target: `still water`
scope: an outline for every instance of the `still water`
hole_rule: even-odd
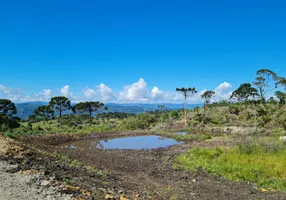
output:
[[[131,149],[136,150],[149,149],[162,148],[178,144],[182,144],[182,142],[179,142],[173,139],[167,138],[166,138],[159,136],[152,135],[150,136],[140,136],[130,137],[118,138],[106,140],[85,140],[73,141],[62,145],[60,146],[64,148],[75,149],[81,149],[85,150],[90,149],[88,150],[95,149]]]

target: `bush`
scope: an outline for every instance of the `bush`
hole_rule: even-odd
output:
[[[229,108],[229,113],[237,115],[239,115],[240,111],[240,110],[238,105],[230,105]]]
[[[161,119],[163,122],[167,122],[169,119],[169,113],[166,112],[161,115]]]
[[[245,139],[241,139],[238,143],[238,152],[241,154],[248,154],[248,155],[252,154],[256,154],[263,153],[261,154],[270,153],[279,153],[277,152],[286,150],[286,143],[282,141],[270,139],[266,139],[252,138],[253,139],[247,138],[243,138]]]
[[[171,119],[179,119],[180,117],[179,112],[176,110],[174,110],[170,112],[170,115]]]
[[[265,106],[261,104],[262,105],[259,105],[257,109],[258,115],[259,116],[263,116],[267,115],[268,111],[267,112],[266,106]]]
[[[159,118],[155,116],[157,115],[144,113],[142,114],[140,114],[134,117],[130,117],[122,121],[121,128],[124,129],[131,130],[142,129],[146,129],[151,127],[149,126],[154,126],[157,122],[158,124]]]

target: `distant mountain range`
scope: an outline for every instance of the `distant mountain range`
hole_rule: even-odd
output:
[[[105,109],[101,109],[97,112],[99,113],[106,112],[116,112],[135,113],[137,114],[141,113],[158,110],[158,104],[126,104],[106,103],[108,104],[104,104],[108,107],[108,111],[103,110]],[[42,105],[48,105],[48,103],[46,102],[26,102],[24,103],[18,103],[16,104],[17,110],[17,115],[22,119],[26,119],[31,115],[33,114],[34,110],[38,107]],[[165,105],[167,109],[172,110],[181,109],[185,106],[182,104],[171,104],[168,103],[164,104],[159,104],[161,105]],[[201,104],[190,104],[192,105],[187,105],[188,109],[192,109],[197,106],[201,107],[203,105]]]

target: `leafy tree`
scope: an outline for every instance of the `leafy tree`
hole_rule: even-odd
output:
[[[187,103],[186,101],[188,96],[192,96],[196,93],[197,93],[196,89],[195,87],[191,88],[186,88],[182,87],[184,88],[176,88],[176,92],[177,91],[182,93],[184,97],[184,108],[185,122],[186,127],[187,125]]]
[[[276,73],[268,69],[262,69],[257,71],[256,76],[254,83],[257,87],[259,91],[259,95],[261,100],[265,100],[265,94],[270,91],[276,88],[277,87],[278,77]]]
[[[267,102],[271,104],[277,104],[277,102],[273,96],[269,98]]]
[[[27,121],[31,122],[35,122],[37,120],[35,115],[33,114],[29,116],[27,120]]]
[[[213,91],[205,91],[201,96],[202,99],[204,99],[205,103],[204,102],[205,106],[208,106],[210,103],[215,94],[215,92]]]
[[[286,78],[282,77],[279,77],[278,80],[279,80],[276,84],[277,87],[280,86],[284,87],[285,92],[283,93],[286,94]],[[284,99],[284,103],[286,104],[286,99]]]
[[[284,90],[286,90],[286,78],[282,77],[280,77],[278,78],[279,82],[278,80],[277,85],[280,85],[284,87]]]
[[[170,112],[170,118],[173,119],[179,119],[180,117],[179,112],[176,110],[174,110]]]
[[[245,83],[241,84],[239,88],[234,91],[233,92],[230,98],[233,99],[235,99],[239,101],[245,101],[249,100],[250,96],[251,97],[254,99],[257,95],[258,97],[258,91],[257,89],[252,87],[250,83]]]
[[[38,108],[34,110],[34,116],[37,117],[38,117],[44,120],[44,121],[49,120],[54,118],[54,110],[50,107],[52,106],[48,106],[42,105],[44,106],[39,106]]]
[[[15,116],[17,114],[17,110],[15,104],[9,100],[5,99],[0,99],[0,130],[2,127],[2,125],[6,125],[10,128],[16,128],[20,126],[19,122],[18,124],[19,118]]]
[[[97,101],[95,102],[81,102],[75,105],[75,109],[80,112],[83,113],[88,113],[89,115],[89,123],[91,126],[92,113],[95,112],[105,104],[102,103]]]
[[[194,112],[198,113],[200,109],[201,108],[197,106],[193,109],[194,111]]]
[[[286,93],[280,91],[276,91],[275,94],[275,96],[280,100],[278,101],[282,104],[285,104],[286,102]]]
[[[167,107],[164,105],[158,105],[158,109],[161,111],[165,109]]]
[[[74,112],[75,112],[74,107],[71,106],[71,103],[69,99],[63,96],[59,96],[57,97],[53,97],[49,103],[50,108],[55,111],[58,112],[59,112],[60,124],[61,126],[62,124],[62,114],[64,111],[71,110]]]

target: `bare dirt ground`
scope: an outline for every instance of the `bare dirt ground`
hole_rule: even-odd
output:
[[[228,200],[233,199],[286,199],[286,194],[278,192],[260,192],[255,185],[243,182],[238,183],[225,180],[223,178],[212,176],[202,171],[196,172],[188,172],[181,170],[173,170],[173,164],[176,156],[192,148],[193,144],[189,143],[184,144],[162,149],[146,150],[105,150],[95,149],[91,150],[71,149],[61,148],[59,144],[83,138],[76,136],[60,135],[62,136],[24,138],[22,141],[27,145],[32,146],[54,155],[63,155],[74,161],[72,166],[50,157],[43,156],[42,154],[31,153],[25,157],[30,161],[23,164],[23,160],[17,162],[23,169],[38,166],[42,166],[45,173],[56,177],[57,180],[69,179],[75,184],[92,192],[97,199],[118,199],[122,200],[131,199],[153,199],[160,200],[171,199],[175,200],[206,199],[224,199]],[[105,139],[124,135],[117,133],[106,133],[104,134],[95,134],[84,136],[84,139]],[[103,171],[105,175],[98,173],[93,173],[87,168],[94,167],[99,170]],[[136,135],[136,133],[129,133],[126,135]],[[74,163],[82,163],[78,166]],[[86,169],[81,166],[88,166]]]
[[[44,171],[37,169],[29,169],[21,170],[18,164],[12,160],[20,160],[24,158],[23,151],[21,148],[10,144],[10,142],[5,138],[0,136],[0,200],[59,200],[68,200],[77,199],[73,193],[71,194],[64,193],[63,190],[65,187],[64,185],[54,184],[53,177],[48,177],[44,175]],[[10,154],[10,160],[7,154]],[[12,156],[14,158],[11,160]]]

